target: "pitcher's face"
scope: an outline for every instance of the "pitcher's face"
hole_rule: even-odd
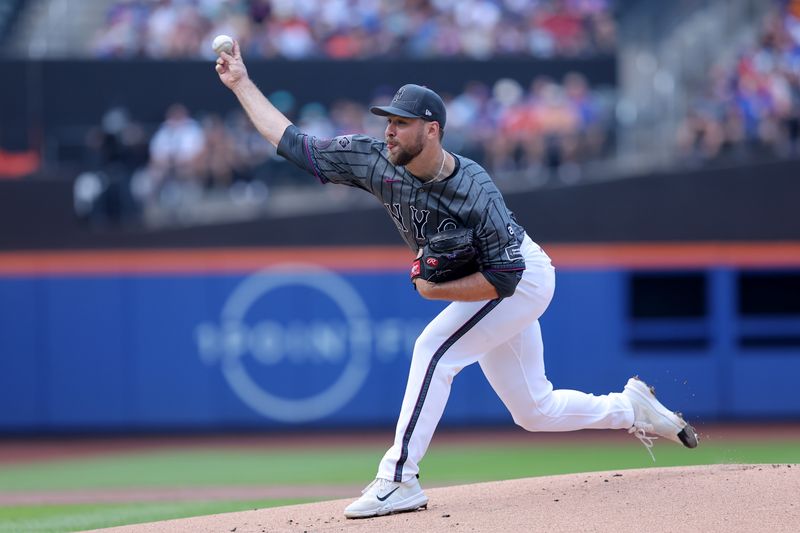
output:
[[[403,166],[409,163],[422,152],[425,146],[426,139],[425,128],[425,121],[418,118],[408,118],[391,115],[387,117],[387,126],[385,130],[385,140],[387,144],[388,154],[388,158],[393,165]]]

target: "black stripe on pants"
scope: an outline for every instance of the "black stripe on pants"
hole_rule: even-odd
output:
[[[403,437],[401,454],[396,465],[394,479],[395,482],[401,482],[403,467],[408,457],[408,447],[410,440],[423,406],[437,363],[451,346],[471,329],[484,317],[502,301],[502,298],[497,298],[489,302],[483,307],[441,345],[437,350],[429,363],[415,407],[408,425]]]

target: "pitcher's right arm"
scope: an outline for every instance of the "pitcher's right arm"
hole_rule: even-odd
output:
[[[216,62],[216,70],[221,80],[234,94],[259,133],[272,144],[277,147],[287,127],[291,125],[291,121],[276,108],[257,87],[249,77],[242,58],[238,42],[234,42],[233,48],[230,54],[222,52]]]

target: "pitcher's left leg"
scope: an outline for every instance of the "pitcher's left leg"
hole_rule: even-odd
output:
[[[497,342],[480,325],[501,300],[487,302],[459,302],[451,304],[427,326],[416,342],[403,403],[397,426],[395,442],[381,461],[376,479],[362,492],[362,496],[345,508],[345,515],[350,518],[375,516],[418,509],[426,506],[428,501],[417,480],[418,464],[425,453],[447,402],[453,378],[463,367],[475,362],[479,354],[486,352]]]
[[[453,379],[461,369],[475,362],[479,356],[498,342],[486,334],[482,323],[488,320],[500,300],[485,302],[458,302],[449,304],[427,327],[416,341],[401,411],[397,424],[394,445],[387,451],[380,464],[377,477],[397,481],[407,481],[415,477],[419,470],[418,463],[425,453],[445,408]]]
[[[480,360],[481,367],[489,382],[511,413],[515,423],[529,431],[570,431],[584,429],[627,429],[633,425],[633,407],[627,397],[620,393],[615,393],[599,396],[569,389],[554,390],[545,373],[541,332],[538,320],[520,334],[493,350]]]

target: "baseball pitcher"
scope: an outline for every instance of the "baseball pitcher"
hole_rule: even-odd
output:
[[[303,133],[275,108],[249,78],[237,42],[230,53],[222,52],[215,65],[221,81],[232,91],[260,133],[278,149],[278,153],[323,182],[360,188],[379,199],[407,245],[417,255],[410,269],[411,283],[422,298],[452,301],[424,330],[415,344],[408,380],[393,444],[379,464],[376,478],[344,512],[348,518],[361,518],[426,508],[428,500],[418,482],[419,465],[445,408],[453,379],[463,367],[478,362],[490,383],[512,415],[515,422],[528,431],[568,431],[592,428],[629,430],[650,449],[657,435],[694,449],[699,441],[695,431],[681,416],[666,409],[642,380],[631,378],[620,393],[597,396],[573,390],[555,390],[545,374],[542,337],[538,320],[550,303],[556,283],[550,259],[517,222],[487,172],[475,162],[442,149],[441,140],[446,127],[446,110],[442,99],[431,89],[411,84],[400,87],[389,105],[370,108],[372,113],[386,117],[384,140],[356,134],[321,140]]]

